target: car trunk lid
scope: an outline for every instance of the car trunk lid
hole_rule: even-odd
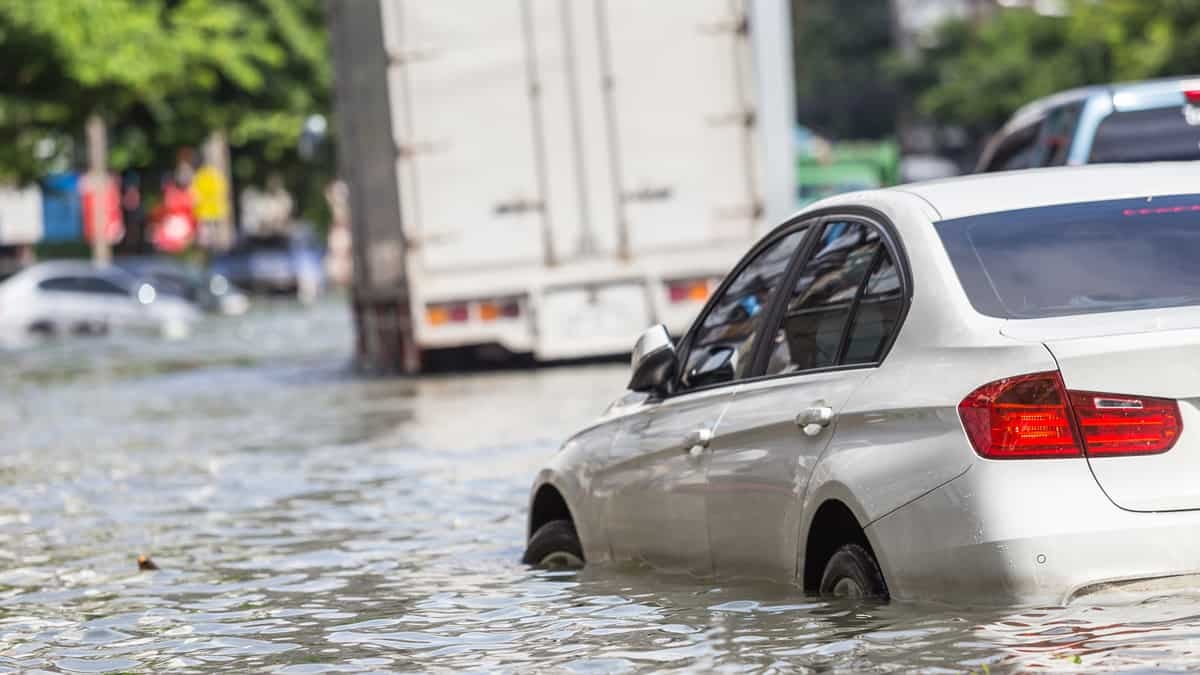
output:
[[[1095,479],[1113,502],[1123,508],[1136,511],[1155,511],[1200,509],[1200,307],[1090,315],[1008,323],[1003,332],[1012,337],[1033,337],[1038,334],[1057,361],[1067,390],[1113,394],[1132,398],[1149,397],[1174,400],[1178,404],[1182,429],[1174,445],[1163,453],[1132,456],[1100,456],[1092,451],[1087,458]],[[1124,318],[1124,331],[1118,327]]]

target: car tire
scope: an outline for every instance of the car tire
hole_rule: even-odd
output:
[[[849,543],[838,548],[828,561],[821,579],[819,589],[821,596],[854,599],[870,598],[887,600],[888,596],[887,588],[877,561],[871,552],[859,543]]]
[[[530,538],[522,560],[523,563],[545,569],[577,569],[583,567],[584,561],[581,544],[574,526],[569,520],[559,519],[546,523],[537,529]]]

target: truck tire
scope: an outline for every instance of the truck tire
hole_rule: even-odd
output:
[[[887,588],[877,561],[867,549],[858,543],[843,544],[827,562],[819,588],[821,596],[854,599],[870,598],[886,600],[888,596]]]
[[[522,562],[526,564],[545,569],[577,569],[583,567],[584,561],[581,543],[571,521],[563,519],[550,521],[538,528],[530,538]]]

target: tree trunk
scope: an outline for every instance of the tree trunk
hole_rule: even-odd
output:
[[[89,169],[87,180],[92,196],[90,201],[92,230],[92,261],[98,266],[107,266],[111,261],[111,250],[107,234],[107,211],[105,207],[108,196],[107,190],[109,179],[107,168],[107,136],[104,121],[98,114],[92,114],[87,120],[86,129]]]

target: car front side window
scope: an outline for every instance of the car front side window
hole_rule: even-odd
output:
[[[685,390],[725,383],[746,376],[749,369],[755,336],[759,331],[773,292],[781,282],[804,237],[806,227],[783,235],[758,252],[736,275],[714,301],[693,332],[680,380],[681,388]]]
[[[865,281],[879,265],[878,252],[884,249],[876,227],[857,221],[831,221],[824,226],[812,254],[793,285],[771,347],[765,375],[770,376],[836,366],[843,362],[843,334],[854,311]],[[881,278],[879,293],[886,294],[886,281]],[[866,349],[860,345],[856,350]]]

